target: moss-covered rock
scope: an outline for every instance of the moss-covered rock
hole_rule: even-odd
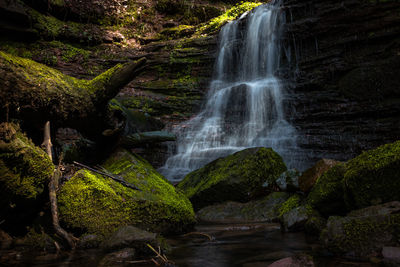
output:
[[[114,153],[103,165],[108,171],[123,178],[127,182],[133,184],[141,190],[133,190],[109,178],[91,172],[87,170],[80,170],[65,184],[60,192],[58,200],[61,220],[70,228],[77,228],[90,233],[107,236],[121,226],[126,225],[133,225],[147,230],[164,233],[181,232],[190,227],[195,221],[193,209],[189,201],[183,194],[179,192],[152,167],[144,159],[123,150]]]
[[[5,224],[11,227],[18,225],[23,225],[24,221],[33,215],[44,201],[43,194],[54,171],[54,167],[50,159],[44,151],[38,147],[22,133],[20,129],[17,125],[10,123],[1,123],[0,129],[0,217],[5,219]]]
[[[326,171],[334,166],[340,162],[334,160],[328,159],[320,159],[316,164],[305,171],[299,178],[299,185],[300,189],[304,192],[309,192],[316,182],[321,175]]]
[[[231,201],[205,207],[197,212],[197,217],[200,221],[219,223],[232,223],[265,222],[273,222],[278,220],[278,210],[282,204],[291,196],[285,192],[274,192],[259,200],[256,200],[245,203],[233,202]]]
[[[307,198],[307,202],[314,208],[326,216],[331,215],[343,215],[346,211],[346,207],[344,201],[344,188],[343,181],[345,170],[346,172],[345,164],[340,163],[327,171],[319,178],[309,194]]]
[[[351,209],[365,207],[374,204],[382,203],[395,200],[400,200],[400,141],[399,141],[381,146],[373,150],[367,151],[346,163],[346,171],[344,175],[344,183],[346,190],[346,204]]]
[[[392,245],[399,246],[400,230],[400,202],[395,201],[354,211],[349,213],[346,217],[332,216],[328,219],[327,227],[321,234],[321,238],[329,249],[333,252],[340,254],[346,254],[350,256],[357,257],[367,258],[380,252],[383,246]]]
[[[278,210],[278,217],[282,218],[281,217],[293,209],[299,207],[301,204],[302,199],[301,198],[298,194],[294,194],[296,195],[293,195],[282,204]]]
[[[227,157],[218,159],[197,170],[190,173],[179,183],[177,187],[184,191],[185,195],[190,199],[195,209],[196,210],[209,205],[226,201],[234,201],[245,202],[261,194],[268,192],[270,188],[262,187],[265,182],[272,185],[277,177],[287,169],[281,157],[270,148],[250,148],[235,153]]]
[[[326,220],[320,215],[318,211],[314,209],[308,204],[298,195],[293,195],[281,205],[278,211],[279,220],[281,224],[281,230],[285,232],[293,232],[305,230],[308,233],[314,235],[318,235],[326,225]]]

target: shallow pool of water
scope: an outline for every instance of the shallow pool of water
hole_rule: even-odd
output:
[[[315,254],[316,250],[321,253],[322,249],[316,242],[307,239],[304,233],[282,233],[278,224],[252,223],[250,224],[220,224],[198,225],[193,233],[166,239],[171,248],[167,255],[169,260],[174,262],[175,266],[186,267],[265,267],[277,260],[299,253]],[[72,266],[98,266],[105,254],[100,250],[85,250],[72,253],[54,254],[36,253],[20,251],[0,251],[0,266],[35,266],[39,267]],[[339,267],[352,266],[370,267],[375,266],[370,263],[355,262],[342,259],[334,258],[326,256],[315,257],[317,266]],[[134,266],[139,267],[156,266],[152,263],[140,263],[114,262],[111,266]]]

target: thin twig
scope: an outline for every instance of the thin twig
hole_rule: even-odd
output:
[[[195,235],[199,235],[207,237],[210,241],[214,240],[215,239],[211,236],[205,233],[197,232],[190,232],[183,235],[184,236]]]
[[[110,178],[122,184],[123,185],[132,189],[142,191],[134,185],[130,183],[127,182],[120,177],[116,175],[107,173],[93,168],[78,162],[74,161],[73,162],[74,164],[82,168],[84,168]]]

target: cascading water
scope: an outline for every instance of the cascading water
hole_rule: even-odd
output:
[[[271,147],[281,155],[289,166],[293,160],[292,151],[296,150],[296,131],[285,119],[283,103],[284,94],[281,82],[274,74],[279,68],[282,49],[280,39],[285,21],[285,17],[280,7],[280,0],[273,3],[262,5],[247,15],[247,25],[245,30],[240,30],[240,20],[244,18],[245,14],[237,21],[230,22],[222,28],[219,38],[219,51],[214,70],[214,77],[207,96],[207,101],[201,113],[188,122],[177,133],[178,137],[176,154],[170,157],[160,171],[169,179],[182,179],[185,174],[201,167],[215,159],[249,147],[262,146]]]

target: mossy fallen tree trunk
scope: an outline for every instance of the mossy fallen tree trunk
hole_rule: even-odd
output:
[[[0,119],[4,121],[10,118],[22,119],[36,125],[42,125],[49,120],[54,124],[79,128],[83,127],[89,129],[97,124],[105,111],[107,102],[117,94],[120,90],[124,86],[140,73],[147,59],[143,58],[136,61],[117,65],[91,80],[81,80],[63,74],[56,70],[28,59],[16,57],[0,51]]]

